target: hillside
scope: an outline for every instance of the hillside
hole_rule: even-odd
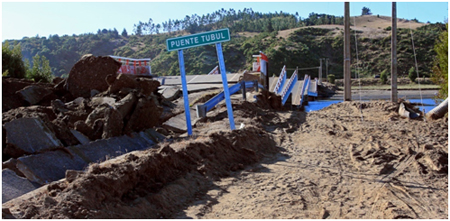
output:
[[[386,37],[391,34],[384,29],[391,27],[392,23],[392,18],[387,16],[365,15],[357,16],[351,17],[351,30],[361,31],[358,36],[372,38]],[[397,19],[397,29],[411,29],[415,30],[426,25],[427,24],[409,20],[401,19]],[[344,26],[342,25],[314,25],[316,26],[309,26],[314,28],[333,29],[337,29],[332,31],[336,35],[340,34],[339,30],[343,30]],[[286,38],[290,34],[297,30],[305,27],[298,28],[292,29],[287,30],[279,31],[277,37],[281,37]]]
[[[112,55],[136,58],[152,58],[151,66],[153,74],[162,76],[167,75],[179,75],[178,58],[176,52],[167,53],[165,39],[190,34],[194,29],[199,32],[221,28],[228,27],[231,33],[231,41],[223,43],[224,54],[227,71],[234,73],[251,69],[253,60],[252,56],[262,51],[266,53],[270,60],[269,75],[278,75],[284,64],[291,69],[296,67],[303,68],[318,67],[320,58],[329,58],[328,74],[334,74],[338,78],[342,77],[343,32],[342,17],[311,13],[309,18],[296,20],[295,16],[284,14],[257,14],[255,20],[244,16],[235,19],[232,23],[226,16],[216,22],[205,24],[192,24],[184,30],[174,30],[170,32],[147,34],[120,35],[115,31],[102,30],[95,34],[90,33],[77,36],[57,36],[25,38],[16,42],[9,42],[13,45],[19,43],[22,47],[24,58],[30,60],[35,54],[43,55],[50,60],[50,65],[55,76],[66,76],[74,64],[83,54],[104,55]],[[372,76],[390,69],[390,29],[391,17],[373,15],[352,17],[352,30],[356,31],[358,45],[356,47],[354,33],[351,38],[352,72],[356,73],[357,68],[362,76]],[[442,24],[427,24],[398,19],[398,74],[405,77],[414,65],[414,53],[411,42],[411,35],[409,28],[413,29],[414,41],[420,75],[429,76],[435,54],[433,48],[438,35],[446,26]],[[187,74],[206,74],[217,65],[215,47],[211,45],[184,50]],[[300,73],[317,76],[317,69]],[[356,48],[359,53],[358,66],[356,60]],[[198,28],[193,29],[192,25]]]

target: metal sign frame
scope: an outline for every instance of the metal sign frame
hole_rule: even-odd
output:
[[[214,31],[185,36],[166,40],[168,51],[178,50],[179,64],[182,84],[184,103],[188,136],[192,135],[192,126],[191,121],[187,87],[185,67],[183,53],[183,49],[205,45],[211,44],[215,44],[218,58],[220,73],[222,77],[222,81],[223,85],[228,116],[231,130],[235,129],[234,117],[230,98],[230,94],[227,81],[226,72],[223,54],[221,42],[228,41],[230,40],[229,29],[227,28]],[[187,46],[183,47],[174,48],[169,46],[173,46],[172,41],[181,41],[184,39],[187,43],[186,38],[190,42],[195,43],[201,41],[198,39],[207,40],[207,38],[201,36],[209,36],[211,41],[195,44],[191,44]],[[213,35],[216,35],[215,39],[211,40]],[[227,37],[224,33],[228,33]]]

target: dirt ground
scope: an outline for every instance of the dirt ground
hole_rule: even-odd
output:
[[[163,142],[153,149],[131,153],[97,164],[91,164],[86,171],[68,171],[65,179],[48,185],[39,193],[25,200],[17,201],[2,210],[4,215],[10,213],[17,218],[177,218],[236,219],[247,218],[258,219],[267,218],[286,219],[290,218],[377,219],[411,218],[434,219],[448,218],[448,118],[430,122],[401,118],[397,113],[398,105],[386,101],[360,102],[347,102],[333,105],[320,111],[308,113],[297,111],[274,109],[269,101],[271,96],[262,94],[258,103],[238,101],[232,103],[237,130],[230,131],[225,105],[220,105],[209,114],[207,119],[198,122],[194,128],[192,137],[176,137],[172,140]]]

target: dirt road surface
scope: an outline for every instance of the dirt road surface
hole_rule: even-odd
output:
[[[327,218],[340,219],[384,219],[405,218],[438,219],[448,218],[448,118],[429,122],[402,118],[397,114],[398,104],[384,101],[374,101],[361,104],[357,102],[345,102],[311,113],[284,110],[280,111],[246,102],[233,103],[236,126],[241,129],[229,131],[225,105],[220,106],[211,112],[207,119],[198,123],[194,129],[195,136],[163,143],[153,150],[131,153],[103,163],[91,165],[86,172],[79,172],[61,181],[50,184],[47,190],[27,200],[15,203],[8,209],[17,218],[173,218],[240,219],[244,218],[299,219]]]

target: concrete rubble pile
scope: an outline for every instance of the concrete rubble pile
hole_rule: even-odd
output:
[[[82,170],[92,163],[106,160],[131,151],[147,149],[166,137],[157,131],[167,135],[167,131],[158,127],[162,124],[163,104],[163,97],[158,92],[159,82],[149,77],[116,74],[121,64],[110,57],[84,55],[72,68],[67,79],[56,78],[51,84],[40,83],[19,79],[3,78],[2,83],[3,100],[2,98],[3,133],[2,204],[50,182],[64,178],[67,170]]]

